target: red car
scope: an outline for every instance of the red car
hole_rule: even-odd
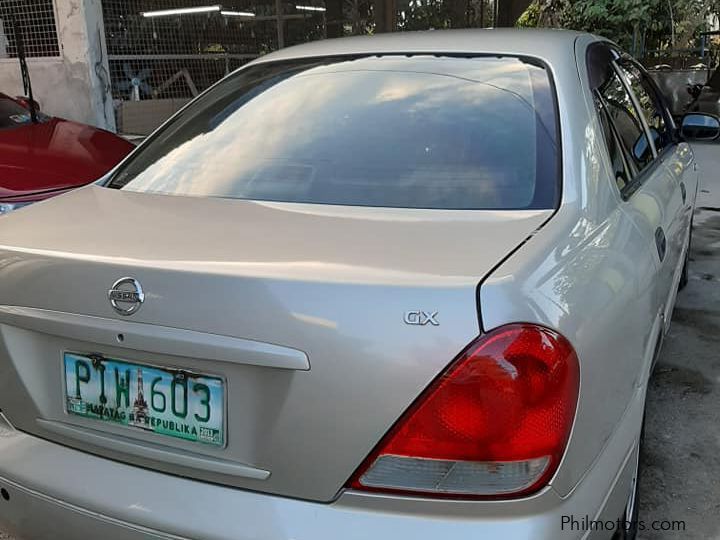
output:
[[[0,93],[0,215],[25,205],[57,195],[100,178],[134,148],[132,144],[110,132],[79,123],[37,113],[37,123],[32,122],[29,108],[21,101]]]

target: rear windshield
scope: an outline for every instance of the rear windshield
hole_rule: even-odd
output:
[[[462,57],[427,55],[345,57],[259,64],[232,74],[192,103],[149,139],[110,179],[108,187],[140,192],[319,204],[442,209],[527,209],[554,208],[558,197],[559,171],[555,98],[549,76],[543,66],[514,57]]]

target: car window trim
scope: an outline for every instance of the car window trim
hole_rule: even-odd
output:
[[[650,136],[649,128],[643,114],[639,108],[634,94],[630,94],[633,101],[633,105],[636,109],[640,117],[641,124],[644,128],[645,137],[650,142],[654,158],[641,169],[636,170],[630,181],[620,190],[620,194],[623,201],[628,201],[644,184],[663,162],[662,158],[672,145],[666,146],[659,155]],[[630,161],[632,159],[631,154],[632,150],[626,148],[624,143],[620,140],[620,147],[626,160]],[[611,124],[613,131],[617,133],[617,129],[611,118],[609,120]]]
[[[653,160],[645,166],[642,170],[644,170],[658,158],[658,152],[650,130],[650,127],[644,114],[638,98],[633,91],[629,80],[625,74],[622,67],[616,59],[611,62],[611,64],[629,95],[638,115],[640,122],[643,127],[647,141],[652,151],[653,156]]]
[[[603,140],[606,154],[610,166],[609,170],[613,169],[610,151],[610,143],[603,127],[603,115],[610,129],[610,135],[613,139],[622,159],[625,171],[628,177],[625,186],[621,189],[617,184],[617,179],[613,178],[613,188],[622,199],[626,200],[624,193],[635,180],[639,174],[630,155],[627,151],[615,125],[607,109],[607,104],[599,88],[594,83],[594,74],[593,70],[600,69],[605,73],[608,66],[613,71],[612,62],[620,55],[611,42],[603,41],[598,41],[591,44],[586,51],[585,60],[591,94],[593,98],[592,103],[596,118],[601,128],[601,136]],[[602,65],[597,63],[597,58],[591,56],[595,49],[601,49],[609,54],[602,58]]]
[[[648,71],[635,59],[628,55],[626,60],[636,66],[640,73],[642,78],[647,84],[652,98],[654,97],[655,104],[663,115],[666,126],[671,136],[672,141],[677,142],[677,126],[668,105],[667,99],[655,81],[650,75]]]
[[[644,167],[631,176],[631,180],[619,191],[623,201],[628,201],[642,186],[648,179],[660,166],[664,166],[664,161],[667,154],[674,151],[677,146],[676,141],[672,141],[666,145],[656,157]],[[621,151],[626,162],[630,164],[630,159],[629,151],[621,140],[618,140]],[[618,139],[617,130],[611,118],[608,117],[614,136]]]
[[[656,159],[651,162],[641,171],[637,175],[631,182],[629,182],[621,192],[622,200],[627,201],[638,191],[651,175],[655,172],[658,167],[664,166],[663,162],[659,159]]]
[[[610,115],[602,111],[598,111],[598,114],[605,114],[607,120],[610,126],[611,134],[615,141],[621,154],[628,177],[628,181],[622,189],[618,187],[616,180],[614,183],[622,200],[625,201],[629,200],[640,188],[661,163],[661,159],[654,159],[640,170],[635,167],[631,157],[630,152],[625,146]]]
[[[621,190],[617,185],[617,179],[613,179],[618,190],[622,196],[622,191],[626,189],[635,179],[639,174],[630,159],[629,155],[610,115],[607,110],[607,107],[599,91],[597,89],[592,92],[597,100],[599,100],[601,109],[595,104],[596,112],[602,127],[602,117],[606,121],[610,130],[610,134],[620,155],[627,180],[624,187]],[[612,157],[610,154],[610,145],[605,134],[605,130],[603,127],[602,136],[612,165]]]
[[[614,43],[602,40],[594,43],[589,47],[606,47],[611,54],[609,64],[611,68],[617,75],[629,96],[638,116],[645,135],[651,146],[653,153],[653,159],[641,169],[637,170],[632,159],[631,150],[626,148],[624,143],[618,135],[617,128],[610,115],[606,115],[608,121],[611,128],[612,135],[616,140],[629,174],[629,180],[623,189],[618,188],[615,178],[612,183],[623,201],[628,201],[640,188],[662,162],[662,158],[666,152],[673,148],[676,144],[669,144],[659,155],[650,135],[649,128],[641,109],[638,101],[620,67],[618,61],[627,56]],[[598,122],[602,122],[598,115],[604,114],[593,102],[593,107],[598,118]],[[593,96],[598,96],[605,108],[605,101],[601,95],[596,94],[597,89],[592,89]],[[609,159],[609,146],[603,132],[606,151]],[[587,53],[586,56],[586,65],[590,67],[587,63]]]
[[[663,161],[667,154],[674,151],[678,143],[677,132],[677,128],[662,93],[645,68],[634,58],[626,53],[622,53],[616,61],[623,61],[632,64],[638,69],[642,79],[647,83],[650,88],[646,89],[654,103],[662,115],[667,129],[671,136],[670,140],[658,153],[656,147],[656,155],[653,161]],[[655,146],[653,138],[653,146]]]
[[[620,61],[629,63],[636,67],[640,74],[642,81],[646,82],[645,88],[656,107],[663,117],[667,132],[669,135],[669,141],[662,150],[657,153],[657,158],[660,159],[666,154],[667,150],[674,147],[680,142],[678,129],[663,93],[644,67],[635,58],[624,52],[621,56]]]

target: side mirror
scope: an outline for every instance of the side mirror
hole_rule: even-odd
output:
[[[681,127],[681,134],[685,139],[693,141],[712,141],[716,139],[720,136],[720,120],[716,117],[712,115],[700,113],[689,113],[682,118]]]
[[[651,151],[646,134],[643,132],[638,138],[633,146],[632,152],[634,157],[640,162],[644,162],[647,156]],[[659,137],[659,135],[654,128],[650,128],[651,135],[656,141]]]

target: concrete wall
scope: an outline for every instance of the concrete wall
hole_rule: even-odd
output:
[[[27,59],[35,99],[46,113],[86,123],[115,131],[115,124],[105,50],[104,33],[100,0],[55,0],[56,19],[61,56],[52,58],[31,58]],[[0,91],[12,95],[19,95],[23,93],[19,64],[16,58],[0,59]]]
[[[660,89],[668,100],[672,114],[678,116],[683,114],[687,105],[691,102],[691,97],[687,90],[688,85],[707,82],[709,75],[708,70],[676,70],[672,71],[650,71],[650,75],[655,81]]]

